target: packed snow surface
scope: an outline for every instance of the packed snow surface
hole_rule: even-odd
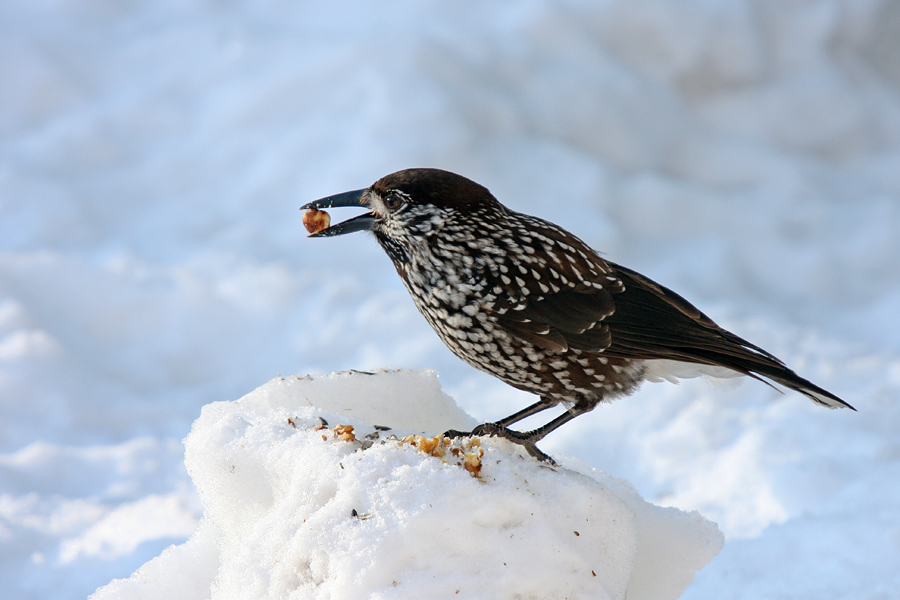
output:
[[[80,600],[116,578],[125,578],[173,544],[198,560],[168,565],[173,582],[200,591],[219,567],[202,534],[204,504],[184,466],[184,439],[205,404],[239,398],[277,375],[391,368],[436,369],[446,393],[477,421],[499,419],[534,401],[452,357],[416,311],[384,254],[367,234],[307,241],[298,207],[311,199],[367,185],[388,172],[419,165],[453,170],[486,185],[505,205],[564,225],[610,258],[678,291],[723,325],[780,357],[806,377],[852,403],[860,412],[823,410],[796,393],[783,395],[757,382],[647,384],[634,396],[580,417],[548,437],[540,446],[568,467],[574,460],[628,482],[650,503],[701,513],[722,528],[726,546],[689,584],[683,598],[893,599],[900,588],[900,153],[900,5],[893,0],[657,0],[284,2],[6,0],[0,3],[0,537],[0,576],[6,596],[28,600]]]
[[[170,548],[127,580],[118,580],[98,592],[91,600],[142,598],[201,599],[211,598],[334,598],[574,598],[660,600],[677,598],[698,569],[721,549],[723,538],[717,527],[699,515],[647,504],[628,483],[588,470],[584,474],[538,462],[507,441],[484,440],[478,447],[463,439],[458,454],[439,444],[440,451],[398,441],[415,432],[433,435],[447,422],[465,428],[472,419],[454,407],[440,391],[434,371],[411,372],[347,373],[318,377],[276,378],[238,401],[207,404],[186,440],[186,463],[204,506],[204,519],[196,533],[183,545]],[[382,422],[401,417],[412,430],[391,430],[391,439],[364,446],[372,437],[389,435],[354,416],[368,411]],[[172,585],[171,575],[186,572],[191,585]],[[472,470],[461,467],[457,456],[473,455]],[[354,432],[343,440],[336,434],[352,423]]]

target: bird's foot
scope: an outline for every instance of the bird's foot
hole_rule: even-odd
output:
[[[553,466],[557,466],[557,463],[548,455],[537,448],[536,443],[539,438],[536,431],[525,432],[521,432],[510,429],[497,423],[485,423],[476,427],[470,432],[464,432],[456,430],[449,430],[442,435],[451,438],[478,436],[487,436],[500,437],[508,440],[523,447],[528,453],[539,461],[546,462]]]

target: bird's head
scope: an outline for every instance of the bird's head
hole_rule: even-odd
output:
[[[367,188],[329,196],[306,204],[301,209],[322,209],[336,207],[364,207],[368,212],[314,233],[309,237],[330,237],[358,231],[372,231],[393,259],[402,260],[416,243],[421,243],[437,232],[493,211],[504,210],[486,188],[462,176],[443,170],[427,168],[418,168],[399,171],[383,177]]]

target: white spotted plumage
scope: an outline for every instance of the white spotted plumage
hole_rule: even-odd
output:
[[[501,421],[507,425],[557,402],[565,402],[573,416],[591,409],[600,401],[632,393],[643,380],[671,379],[696,373],[721,374],[733,372],[784,385],[831,409],[850,405],[795,373],[773,355],[721,327],[674,292],[629,269],[606,261],[577,237],[548,221],[512,211],[497,202],[486,188],[458,175],[435,169],[409,169],[386,176],[367,189],[318,200],[306,207],[329,207],[334,202],[358,202],[373,212],[350,227],[348,222],[331,228],[325,236],[369,228],[391,259],[418,308],[448,347],[460,358],[514,386],[540,395],[542,401]],[[562,415],[531,434],[532,443],[568,419]]]
[[[607,362],[576,349],[560,352],[541,348],[516,337],[497,324],[497,316],[525,308],[529,301],[539,301],[548,294],[575,288],[577,284],[563,273],[588,272],[590,288],[621,285],[602,260],[578,239],[578,247],[556,240],[570,235],[551,223],[511,211],[496,202],[465,213],[432,205],[410,205],[389,220],[375,233],[389,254],[398,256],[395,265],[418,309],[452,352],[470,364],[495,376],[518,388],[558,401],[590,397],[592,401],[628,393],[640,380],[642,369],[640,361],[630,363],[632,373],[618,386],[606,383]],[[395,244],[404,247],[403,255],[391,254]],[[556,260],[549,266],[544,258],[549,252]],[[618,369],[626,369],[626,361],[616,361]],[[502,229],[504,236],[494,235]],[[579,333],[593,325],[588,323]]]

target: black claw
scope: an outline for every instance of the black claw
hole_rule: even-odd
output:
[[[545,462],[554,467],[558,466],[558,463],[549,455],[537,448],[535,444],[525,444],[521,444],[531,456],[541,462]]]

